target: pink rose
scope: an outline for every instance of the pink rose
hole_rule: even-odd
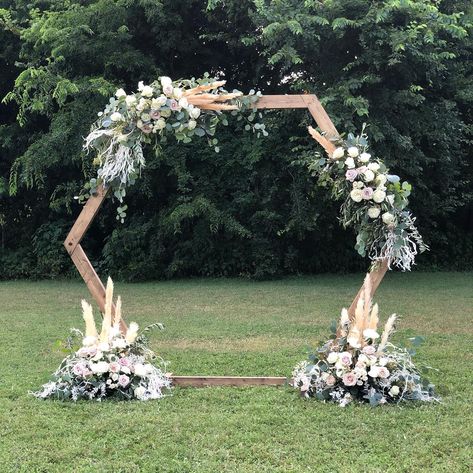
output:
[[[117,362],[111,362],[109,366],[109,371],[113,373],[117,373],[119,372],[121,367],[119,363]]]
[[[165,86],[164,85],[163,90],[164,94],[168,95],[169,96],[173,94],[173,88],[172,84],[169,84]]]
[[[157,110],[151,110],[149,114],[151,118],[155,120],[159,119],[161,115],[159,111]]]
[[[347,366],[349,366],[350,365],[352,361],[352,357],[350,353],[346,352],[342,352],[339,356],[339,362],[344,365]]]
[[[362,198],[366,200],[370,200],[372,198],[373,194],[373,188],[369,187],[365,187],[362,191]]]
[[[172,99],[170,102],[170,109],[174,111],[179,111],[181,108],[176,100]]]
[[[78,363],[73,366],[73,373],[77,376],[83,376],[83,374],[85,367],[86,366],[81,363]]]
[[[130,367],[131,363],[129,359],[125,357],[119,359],[118,363],[122,366]]]
[[[147,124],[143,124],[145,125],[142,125],[141,129],[144,133],[148,134],[152,132],[153,128],[153,127]]]
[[[348,169],[346,172],[345,176],[348,181],[353,182],[356,178],[358,175],[358,171],[354,169]]]
[[[378,368],[378,377],[381,378],[386,378],[388,377],[390,373],[389,371],[386,367],[382,366]]]
[[[362,351],[367,355],[374,355],[376,351],[375,347],[372,345],[368,345],[364,347]]]
[[[357,378],[354,373],[350,372],[345,374],[344,374],[342,378],[343,383],[347,386],[354,386],[356,383],[357,382]]]
[[[326,381],[327,386],[333,386],[335,384],[336,380],[336,379],[333,375],[329,375],[326,380]]]
[[[362,166],[358,168],[357,169],[358,173],[361,174],[365,173],[368,169],[366,166]]]
[[[129,383],[130,381],[128,376],[124,374],[123,374],[119,376],[118,380],[118,384],[122,387],[126,387]]]

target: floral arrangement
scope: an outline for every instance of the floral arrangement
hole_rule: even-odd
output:
[[[215,135],[218,124],[228,125],[227,113],[238,115],[238,119],[247,118],[246,130],[252,130],[259,134],[268,135],[264,125],[256,119],[263,117],[260,111],[258,115],[254,106],[261,94],[252,90],[249,95],[243,96],[242,92],[235,90],[230,93],[223,88],[225,82],[210,78],[207,73],[203,78],[172,81],[169,77],[163,76],[149,85],[139,82],[137,93],[128,94],[122,89],[118,89],[98,118],[85,140],[84,150],[97,152],[93,163],[99,166],[96,179],[92,179],[78,200],[86,200],[100,183],[113,188],[114,195],[121,203],[126,194],[126,187],[133,184],[145,165],[143,150],[143,144],[154,144],[157,152],[161,143],[173,135],[178,142],[189,143],[195,137],[207,137],[209,144],[219,153],[218,140]],[[123,220],[126,214],[126,205],[118,208],[118,219]]]
[[[372,406],[388,403],[397,403],[410,400],[425,401],[440,400],[434,393],[434,386],[422,377],[412,360],[412,351],[394,346],[388,341],[394,330],[396,315],[392,315],[388,318],[381,336],[378,332],[378,304],[372,305],[370,294],[371,286],[369,273],[365,280],[363,297],[359,298],[353,319],[344,308],[337,327],[335,323],[333,337],[321,347],[309,359],[298,364],[293,371],[293,385],[306,397],[314,397],[321,400],[332,401],[344,406],[355,400],[369,402]],[[420,336],[413,339],[416,345],[420,340]]]
[[[72,349],[71,354],[64,359],[54,374],[51,381],[43,385],[40,391],[33,393],[35,397],[43,399],[52,398],[63,400],[101,400],[105,398],[112,398],[124,400],[132,399],[145,400],[162,398],[171,386],[170,377],[164,372],[165,362],[159,358],[148,348],[146,334],[153,327],[163,328],[160,324],[155,324],[145,329],[140,333],[137,323],[131,323],[125,334],[120,331],[121,320],[121,297],[117,299],[114,319],[112,324],[113,283],[109,277],[107,284],[105,310],[101,332],[97,332],[91,305],[84,300],[82,302],[83,316],[86,327],[85,337],[79,330],[74,329],[73,333],[82,337],[82,345],[78,350]],[[155,365],[158,359],[159,365]]]
[[[319,183],[324,186],[331,186],[335,199],[343,201],[341,208],[341,221],[344,227],[353,227],[357,234],[355,247],[361,256],[368,255],[373,262],[387,260],[389,267],[393,265],[403,270],[410,270],[417,254],[428,249],[415,225],[415,219],[407,209],[408,200],[412,187],[408,182],[401,182],[399,176],[391,174],[381,159],[373,157],[368,151],[368,140],[363,128],[360,136],[348,135],[347,139],[338,141],[337,146],[328,159],[319,157],[309,163],[309,169],[319,176]],[[309,131],[315,139],[319,140],[320,136],[315,130],[309,127]]]

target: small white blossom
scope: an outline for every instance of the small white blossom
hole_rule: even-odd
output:
[[[361,153],[359,157],[359,161],[365,163],[369,161],[371,157],[372,156],[368,153],[364,152],[362,153]]]
[[[350,146],[347,150],[349,156],[353,158],[358,156],[359,155],[359,151],[357,147],[355,146],[351,147]]]
[[[355,163],[353,158],[351,157],[350,157],[345,160],[345,165],[350,169],[356,168],[355,167]]]
[[[337,160],[342,158],[343,157],[344,157],[345,152],[343,148],[341,147],[337,147],[332,154],[332,159]]]
[[[368,216],[373,219],[377,218],[380,214],[380,209],[376,207],[372,207],[368,209]]]
[[[353,201],[357,202],[361,202],[362,198],[363,200],[363,195],[361,190],[359,189],[354,189],[350,192],[350,196]]]
[[[373,201],[377,203],[379,203],[383,202],[386,196],[386,193],[383,191],[379,189],[378,189],[374,191],[373,196]]]
[[[389,212],[385,212],[382,216],[383,223],[384,223],[387,225],[389,225],[393,223],[395,218],[393,214]]]
[[[369,163],[367,167],[371,170],[371,171],[376,172],[380,169],[380,167],[379,163],[373,162],[371,163]]]

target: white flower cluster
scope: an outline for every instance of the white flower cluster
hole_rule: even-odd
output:
[[[395,215],[389,211],[382,212],[382,206],[376,204],[384,204],[393,207],[395,197],[394,194],[387,194],[387,183],[389,179],[395,181],[400,179],[396,176],[391,176],[386,173],[381,171],[381,164],[376,161],[371,161],[371,154],[364,152],[360,152],[359,146],[350,146],[346,150],[342,147],[336,148],[332,155],[333,160],[343,160],[346,171],[345,176],[346,180],[352,184],[352,189],[350,193],[350,197],[354,202],[359,203],[365,201],[374,204],[367,209],[367,215],[372,219],[376,219],[381,215],[383,223],[389,226],[395,225]]]

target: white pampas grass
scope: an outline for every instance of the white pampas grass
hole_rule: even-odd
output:
[[[343,337],[347,336],[348,329],[350,321],[348,312],[346,308],[342,308],[339,324],[339,337]]]
[[[130,324],[125,336],[126,341],[130,344],[134,342],[136,340],[138,333],[139,325],[134,322],[130,323]]]
[[[97,332],[92,307],[86,300],[82,300],[81,302],[83,313],[83,318],[85,322],[85,328],[86,326],[85,335],[87,337],[97,337]]]
[[[378,352],[379,352],[383,351],[386,346],[387,343],[390,336],[393,332],[395,327],[395,322],[397,318],[396,314],[392,314],[388,319],[385,325],[384,329],[378,348]]]
[[[122,316],[122,305],[121,296],[118,296],[116,304],[114,319],[113,325],[115,329],[119,329]]]
[[[104,343],[108,342],[112,321],[113,292],[114,286],[112,279],[109,277],[107,281],[105,302],[105,306],[101,332],[100,337],[100,341]]]

